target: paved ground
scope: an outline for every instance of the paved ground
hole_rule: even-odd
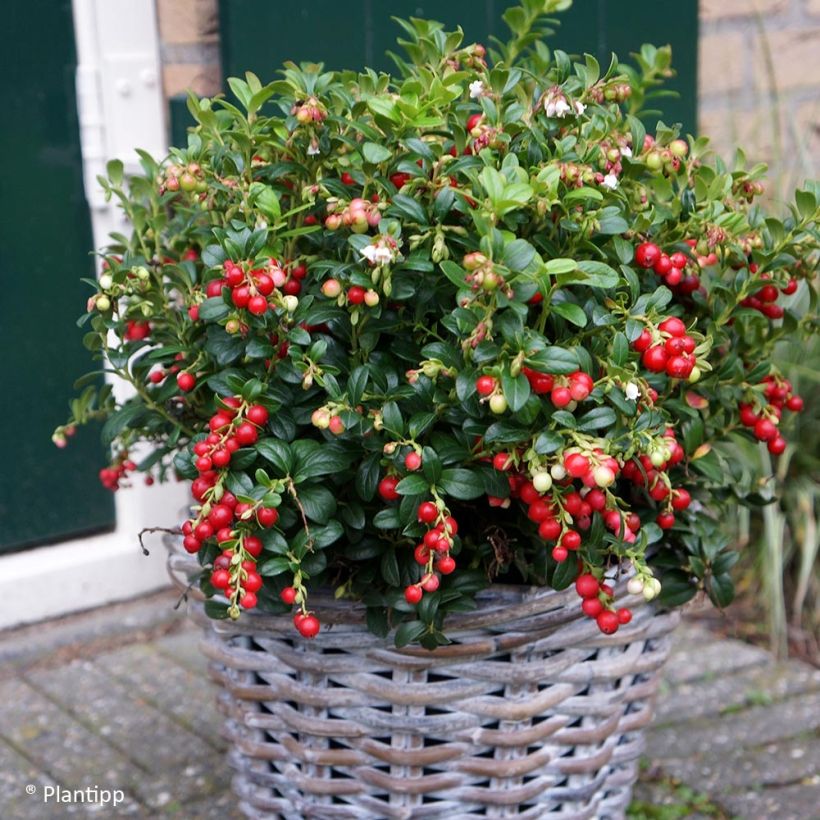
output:
[[[230,773],[224,761],[211,688],[197,646],[197,634],[172,607],[174,599],[165,593],[135,602],[49,624],[0,633],[0,819],[44,820],[79,816],[161,818],[238,818],[229,789]],[[715,638],[702,627],[690,622],[680,630],[659,703],[657,721],[649,736],[647,764],[633,804],[632,816],[665,820],[696,817],[811,820],[820,816],[820,672],[797,662],[775,664],[765,652],[742,643]],[[86,791],[87,804],[59,802],[57,788]],[[107,796],[92,789],[121,789],[123,799],[116,808],[96,802]]]

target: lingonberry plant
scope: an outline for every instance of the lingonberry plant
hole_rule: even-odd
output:
[[[134,391],[124,402],[86,386],[57,442],[88,419],[104,418],[103,436],[115,456],[100,478],[114,490],[133,473],[190,480],[194,504],[182,528],[185,549],[198,556],[211,616],[238,618],[242,610],[295,611],[294,626],[307,638],[322,628],[311,608],[311,591],[329,586],[339,598],[364,601],[371,630],[430,648],[445,641],[446,614],[473,606],[475,593],[493,581],[577,588],[581,608],[607,634],[630,620],[630,610],[614,607],[611,580],[618,568],[632,566],[631,592],[675,606],[703,590],[720,606],[730,601],[733,554],[720,526],[722,506],[762,501],[722,449],[735,437],[756,436],[775,455],[786,447],[784,409],[798,413],[803,403],[770,364],[769,353],[780,338],[812,332],[819,190],[809,184],[783,220],[767,217],[755,202],[764,169],[710,159],[705,138],[685,139],[663,122],[646,132],[655,86],[670,73],[670,50],[644,46],[632,67],[613,60],[604,71],[590,55],[577,62],[540,42],[546,14],[567,5],[566,0],[527,0],[505,14],[513,38],[489,51],[430,21],[405,22],[398,75],[323,71],[320,66],[287,64],[280,79],[263,86],[252,74],[228,82],[236,99],[189,99],[197,126],[163,163],[142,154],[144,174],[125,179],[117,162],[100,183],[121,203],[134,229],[130,236],[114,236],[85,315],[86,345]]]

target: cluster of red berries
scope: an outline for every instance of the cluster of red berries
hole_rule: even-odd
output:
[[[577,577],[575,584],[576,591],[582,599],[581,610],[589,617],[595,619],[600,631],[605,634],[614,634],[618,629],[620,625],[628,624],[632,618],[632,612],[627,608],[620,608],[614,611],[611,607],[614,596],[614,589],[608,584],[599,580],[588,572]]]
[[[301,635],[308,639],[312,639],[320,632],[321,624],[316,615],[302,608],[294,614],[293,619],[294,626]],[[288,606],[292,606],[296,603],[303,603],[303,596],[300,596],[300,592],[304,592],[303,587],[298,589],[293,586],[285,586],[280,593],[280,599]]]
[[[243,609],[254,609],[258,603],[257,594],[264,584],[262,578],[256,570],[256,561],[249,558],[242,560],[232,549],[225,549],[214,560],[210,581],[213,587],[221,592],[230,600],[236,599]],[[243,550],[253,556],[252,548],[255,553],[257,545],[261,551],[261,542],[254,536],[243,536],[242,541]],[[251,549],[248,548],[248,541],[252,542]]]
[[[254,444],[259,436],[259,429],[268,423],[269,411],[263,406],[258,404],[246,406],[239,397],[220,398],[221,406],[209,420],[210,433],[205,439],[194,444],[195,466],[200,473],[208,473],[212,468],[223,469],[229,465],[232,454],[242,447]]]
[[[354,198],[346,205],[337,200],[329,199],[327,203],[327,215],[324,225],[329,230],[334,231],[343,226],[349,228],[353,233],[362,234],[367,232],[369,228],[376,228],[383,217],[378,205],[379,199],[378,195],[374,195],[371,201],[358,197]],[[344,173],[341,180],[348,185],[352,185],[356,182],[349,173]]]
[[[650,242],[644,242],[637,246],[635,253],[635,261],[638,266],[645,269],[653,269],[656,274],[661,277],[669,288],[682,295],[689,295],[700,287],[700,278],[695,274],[686,274],[685,270],[688,260],[687,255],[679,251],[668,254],[662,251],[657,244]]]
[[[101,469],[98,474],[100,481],[105,488],[115,492],[119,488],[121,480],[126,478],[129,473],[137,469],[137,465],[133,461],[128,458],[127,452],[123,452],[116,461],[109,466]]]
[[[696,366],[696,359],[693,354],[696,348],[696,341],[687,334],[685,325],[682,320],[676,317],[669,317],[660,322],[654,332],[645,328],[638,338],[633,341],[632,345],[634,349],[642,354],[641,359],[643,364],[649,371],[657,373],[665,372],[670,378],[696,380],[700,373]]]
[[[771,320],[781,319],[785,312],[782,306],[775,304],[780,294],[791,295],[797,290],[798,284],[797,279],[791,279],[784,287],[780,289],[770,282],[763,284],[761,288],[741,301],[741,306],[756,310]],[[757,266],[753,263],[749,265],[749,272],[753,274],[757,272]],[[762,274],[761,278],[765,280],[770,278],[768,274]]]
[[[788,443],[777,428],[784,409],[794,412],[801,412],[805,403],[800,396],[792,392],[791,382],[774,375],[764,377],[764,395],[768,402],[758,414],[750,403],[739,403],[739,415],[741,423],[752,430],[753,434],[759,441],[766,442],[768,451],[774,455],[782,455]]]
[[[566,376],[555,376],[538,372],[526,367],[521,369],[529,382],[533,392],[538,395],[549,394],[550,400],[555,407],[560,408],[567,407],[572,401],[583,401],[587,399],[592,391],[594,384],[592,377],[582,371],[576,371]]]
[[[351,285],[346,292],[346,299],[349,304],[354,305],[364,304],[369,307],[374,307],[379,304],[380,298],[378,292],[373,289],[366,289],[357,285]],[[342,292],[343,288],[342,284],[336,278],[331,278],[324,281],[321,287],[322,294],[328,298],[337,299]]]
[[[159,193],[183,191],[203,194],[208,190],[203,169],[198,163],[192,162],[184,166],[171,164],[164,168],[159,178]]]
[[[412,605],[418,604],[422,599],[424,592],[433,593],[439,588],[441,575],[450,575],[456,568],[456,562],[450,553],[453,546],[453,539],[458,531],[457,521],[451,516],[442,514],[434,502],[426,501],[420,504],[417,510],[417,518],[420,523],[431,525],[414,551],[414,560],[426,570],[419,581],[406,587],[404,592],[405,600]]]
[[[684,459],[685,453],[671,428],[666,428],[663,445],[655,448],[648,454],[643,454],[625,463],[622,475],[637,486],[645,487],[651,499],[659,503],[664,502],[664,508],[656,518],[656,523],[663,529],[670,529],[675,523],[674,512],[686,510],[691,502],[691,496],[685,488],[672,488],[666,471],[678,464]]]

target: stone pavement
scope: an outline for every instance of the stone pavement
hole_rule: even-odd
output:
[[[131,603],[0,634],[0,820],[39,820],[84,816],[231,820],[238,816],[230,792],[230,770],[224,760],[213,693],[197,643],[198,634],[173,607],[172,593],[160,593]],[[718,638],[691,621],[678,632],[677,648],[668,666],[654,727],[649,734],[646,765],[630,814],[636,818],[770,818],[804,820],[820,817],[820,672],[796,661],[776,664],[765,651],[738,642]],[[57,786],[67,790],[121,789],[125,799],[115,808],[108,804],[55,802]],[[93,791],[85,793],[90,802],[97,798]]]

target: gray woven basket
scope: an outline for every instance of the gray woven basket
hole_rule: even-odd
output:
[[[635,610],[632,622],[613,636],[602,636],[594,622],[581,614],[576,592],[495,585],[480,596],[477,611],[449,616],[446,633],[456,642],[431,652],[418,648],[397,649],[367,631],[361,606],[313,595],[310,603],[322,620],[323,630],[312,642],[299,638],[289,618],[247,613],[237,622],[209,620],[194,594],[190,614],[206,627],[203,645],[215,680],[223,687],[220,704],[240,809],[250,818],[545,818],[619,818],[625,815],[643,746],[642,729],[651,721],[653,697],[678,613],[662,613],[625,594],[625,576],[615,591]],[[182,589],[199,566],[175,547],[168,562],[173,580]]]

